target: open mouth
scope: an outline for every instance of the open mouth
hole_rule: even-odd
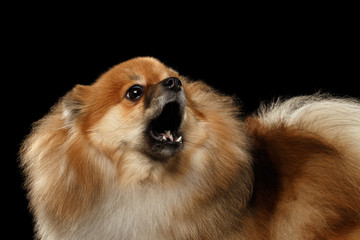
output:
[[[160,114],[150,122],[149,127],[149,132],[151,137],[158,142],[165,144],[178,145],[182,144],[183,139],[180,132],[180,127],[182,119],[182,113],[179,102],[170,102],[165,105],[162,110]]]

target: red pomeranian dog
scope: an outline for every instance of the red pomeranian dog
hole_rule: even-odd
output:
[[[36,232],[39,239],[107,240],[134,239],[286,239],[360,239],[360,102],[353,99],[343,99],[320,95],[297,97],[260,107],[258,113],[245,119],[239,119],[239,109],[232,98],[221,94],[201,82],[192,82],[154,58],[144,57],[130,60],[113,67],[90,86],[78,85],[61,99],[44,118],[36,122],[31,133],[22,145],[21,154],[21,163],[27,178],[28,195],[36,223]]]

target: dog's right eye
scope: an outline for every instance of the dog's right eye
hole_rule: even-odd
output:
[[[144,87],[143,87],[139,85],[135,85],[131,87],[130,87],[127,92],[126,95],[127,98],[132,101],[136,101],[140,99],[142,96],[144,92]]]

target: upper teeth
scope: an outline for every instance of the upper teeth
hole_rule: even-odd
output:
[[[166,135],[170,137],[171,135],[172,137],[172,134],[170,130],[167,130],[165,133]]]

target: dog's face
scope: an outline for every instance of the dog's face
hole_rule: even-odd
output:
[[[96,127],[100,134],[114,140],[126,147],[133,149],[147,155],[156,161],[165,161],[178,152],[183,146],[182,125],[187,103],[185,93],[179,76],[175,71],[168,68],[156,60],[151,58],[137,58],[129,61],[114,68],[113,71],[122,71],[115,73],[119,76],[117,80],[110,76],[112,81],[116,82],[113,91],[118,87],[119,97],[118,104],[115,104],[103,120]],[[108,80],[106,75],[102,78]]]
[[[136,58],[120,64],[114,67],[102,76],[91,86],[78,86],[64,98],[64,117],[76,125],[99,150],[107,154],[110,158],[122,162],[117,164],[122,167],[132,165],[137,169],[141,165],[151,169],[151,164],[165,164],[172,158],[176,157],[183,149],[186,142],[186,136],[191,135],[189,127],[186,127],[188,102],[185,87],[187,80],[181,76],[175,71],[153,58]],[[148,159],[145,163],[143,159]]]

